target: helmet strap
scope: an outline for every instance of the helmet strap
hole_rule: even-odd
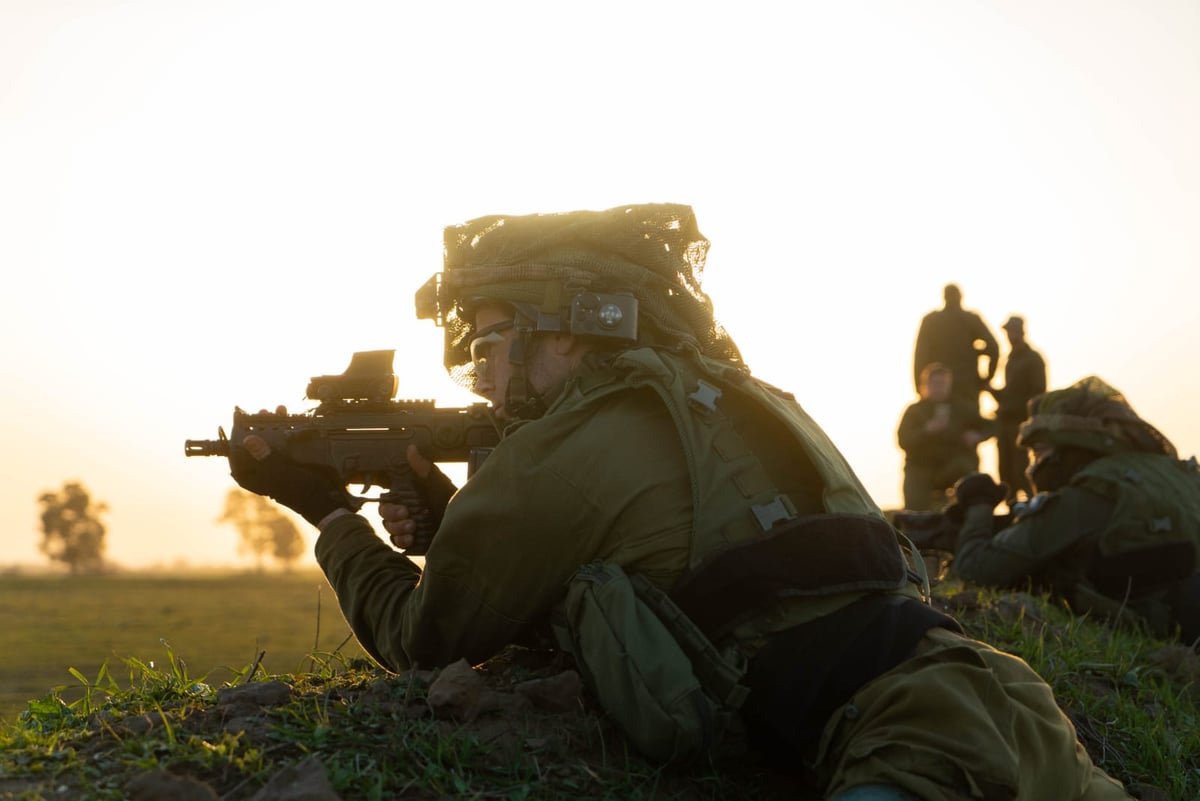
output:
[[[505,408],[512,419],[529,420],[539,418],[545,413],[547,406],[543,397],[534,390],[528,379],[527,361],[534,351],[532,330],[523,329],[513,338],[509,352],[509,362],[511,369],[511,375],[505,391]]]

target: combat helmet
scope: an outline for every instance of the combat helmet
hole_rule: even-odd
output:
[[[1029,416],[1019,430],[1018,444],[1026,448],[1041,444],[1059,447],[1072,447],[1100,454],[1110,454],[1125,451],[1158,453],[1177,458],[1176,448],[1164,435],[1138,415],[1121,393],[1096,376],[1088,376],[1067,388],[1044,393],[1029,401]]]
[[[733,341],[714,318],[711,299],[700,288],[709,242],[699,231],[692,208],[681,204],[624,205],[602,211],[578,211],[549,214],[484,216],[444,229],[444,269],[430,278],[416,293],[417,317],[432,320],[444,329],[444,365],[453,381],[471,390],[476,382],[469,344],[475,337],[474,310],[481,302],[501,302],[514,308],[514,363],[518,365],[531,337],[538,332],[567,332],[616,349],[645,345],[695,349],[705,355],[741,364],[741,356]],[[508,392],[518,408],[528,387],[510,386]],[[518,368],[513,381],[525,381]]]

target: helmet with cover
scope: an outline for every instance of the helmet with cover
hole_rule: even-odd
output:
[[[709,241],[699,232],[692,208],[678,204],[625,205],[603,211],[579,211],[551,214],[485,216],[444,229],[444,268],[416,292],[417,317],[432,320],[444,328],[444,365],[454,381],[471,389],[476,381],[469,343],[476,337],[474,309],[485,302],[506,304],[514,309],[514,327],[524,341],[539,332],[568,332],[616,348],[649,345],[696,348],[707,355],[740,363],[740,355],[732,339],[714,319],[711,300],[700,287]]]
[[[1088,376],[1067,388],[1044,393],[1029,401],[1029,417],[1020,428],[1018,444],[1025,447],[1046,445],[1058,448],[1068,447],[1104,454],[1131,451],[1158,453],[1177,458],[1176,448],[1164,435],[1138,415],[1121,393],[1096,376]]]

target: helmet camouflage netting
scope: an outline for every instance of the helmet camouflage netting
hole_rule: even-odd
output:
[[[622,206],[603,211],[578,211],[550,214],[484,216],[444,229],[444,271],[418,294],[418,316],[434,318],[445,329],[444,364],[456,382],[470,386],[474,379],[468,344],[474,335],[474,306],[487,300],[519,304],[555,313],[578,291],[631,292],[639,302],[639,345],[690,343],[706,355],[738,363],[742,361],[735,343],[714,319],[712,301],[700,288],[709,242],[699,231],[692,208],[682,204],[646,204]]]
[[[1137,415],[1123,395],[1098,377],[1088,376],[1067,388],[1046,392],[1029,402],[1030,416],[1021,427],[1017,443],[1028,448],[1038,444],[1072,446],[1103,453],[1131,450],[1152,453],[1161,453],[1177,459],[1176,448],[1161,432]]]

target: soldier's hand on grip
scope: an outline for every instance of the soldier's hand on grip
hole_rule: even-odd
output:
[[[414,445],[410,445],[407,452],[408,460],[416,475],[416,484],[425,507],[433,517],[435,524],[440,525],[448,502],[458,489],[436,465],[425,458]]]
[[[263,439],[255,435],[248,435],[241,444],[231,444],[229,459],[232,477],[243,488],[260,495],[267,496],[298,513],[314,526],[331,513],[339,509],[351,510],[358,508],[331,470],[298,464],[285,454],[272,451]]]
[[[413,474],[414,496],[389,502],[381,502],[379,508],[380,517],[393,545],[403,550],[424,553],[428,548],[429,542],[417,542],[417,518],[424,519],[424,526],[435,532],[442,520],[446,506],[457,489],[453,483],[437,466],[423,455],[415,445],[410,445],[405,453]]]

